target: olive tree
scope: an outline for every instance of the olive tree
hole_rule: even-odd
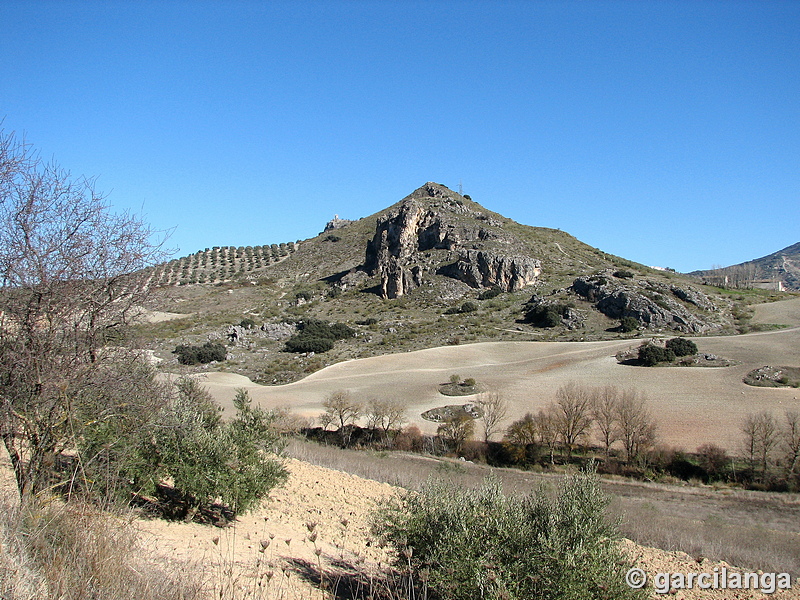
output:
[[[121,348],[120,332],[134,317],[150,291],[147,267],[162,261],[166,255],[153,230],[136,215],[113,213],[102,195],[95,192],[92,179],[74,178],[55,164],[42,161],[27,144],[0,129],[0,435],[9,454],[20,493],[25,497],[49,485],[47,471],[57,454],[73,446],[82,426],[73,416],[83,386],[109,364],[128,361],[130,354]]]

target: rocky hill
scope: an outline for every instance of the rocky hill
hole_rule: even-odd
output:
[[[738,288],[746,288],[750,287],[800,292],[800,242],[792,245],[767,256],[724,268],[691,272],[692,275],[709,284]]]
[[[428,182],[389,208],[357,220],[334,218],[316,238],[272,246],[209,249],[155,268],[152,281],[163,289],[161,304],[151,308],[174,313],[192,313],[192,317],[142,330],[146,339],[162,338],[162,345],[152,349],[170,365],[176,360],[169,352],[177,345],[228,337],[239,371],[262,383],[285,383],[340,360],[475,341],[517,340],[593,340],[649,334],[704,334],[735,331],[731,300],[717,288],[706,288],[688,276],[651,269],[591,247],[563,231],[519,224],[439,184]],[[354,338],[338,341],[325,355],[290,357],[284,352],[285,338],[311,318],[343,323],[357,332]]]

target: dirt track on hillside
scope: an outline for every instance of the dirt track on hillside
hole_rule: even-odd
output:
[[[787,329],[737,336],[694,338],[700,350],[734,360],[737,366],[718,368],[648,368],[619,365],[614,356],[619,350],[638,345],[640,340],[590,342],[495,342],[443,347],[337,363],[295,383],[274,387],[260,386],[237,374],[209,373],[204,381],[216,399],[228,410],[237,387],[247,388],[257,404],[267,407],[287,406],[299,414],[316,417],[322,410],[321,403],[327,395],[336,390],[350,390],[358,399],[393,398],[406,403],[408,419],[430,433],[436,426],[419,418],[421,412],[450,402],[438,392],[438,384],[448,381],[451,374],[474,378],[487,389],[498,391],[510,402],[507,422],[539,409],[555,398],[558,387],[572,380],[586,385],[632,387],[646,394],[659,425],[659,438],[665,444],[692,450],[702,443],[713,442],[733,451],[739,446],[741,420],[749,413],[769,410],[780,416],[785,410],[800,410],[800,390],[789,388],[758,388],[745,385],[741,378],[750,370],[766,365],[800,365],[800,297],[787,301],[757,306],[753,322],[789,324]]]

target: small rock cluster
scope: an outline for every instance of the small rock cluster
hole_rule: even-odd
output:
[[[714,305],[708,296],[697,290],[645,280],[629,280],[621,281],[606,273],[580,277],[573,282],[571,290],[581,297],[593,303],[598,310],[610,318],[617,319],[632,317],[638,320],[642,326],[650,328],[667,328],[686,333],[704,333],[721,327],[709,316],[699,315],[688,308],[685,304],[690,304],[699,309],[710,312],[714,310]]]

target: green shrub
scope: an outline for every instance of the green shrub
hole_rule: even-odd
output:
[[[667,349],[672,351],[676,357],[687,356],[697,355],[698,349],[696,345],[693,341],[680,337],[676,338],[672,338],[665,343]]]
[[[86,427],[79,449],[87,480],[92,480],[96,495],[157,498],[165,515],[183,518],[190,517],[218,500],[234,515],[252,507],[274,487],[286,479],[287,473],[280,458],[285,443],[272,427],[274,415],[259,408],[252,408],[246,390],[238,390],[234,402],[237,414],[229,421],[221,421],[219,409],[208,392],[193,379],[180,379],[176,385],[176,393],[164,401],[159,409],[146,414],[113,413],[109,418],[97,419]]]
[[[639,321],[635,318],[630,316],[626,316],[621,319],[620,326],[620,330],[625,333],[632,332],[638,330],[639,326]]]
[[[476,311],[479,307],[474,302],[468,301],[457,307],[451,307],[446,310],[444,314],[462,314]]]
[[[478,296],[478,300],[486,300],[494,298],[498,296],[502,293],[502,289],[498,287],[494,287],[487,290],[482,291]]]
[[[470,301],[466,301],[468,302],[464,302],[460,308],[460,312],[463,313],[473,312],[478,310],[478,305]]]
[[[246,329],[252,329],[256,327],[256,322],[252,319],[248,318],[244,318],[238,325]]]
[[[639,347],[638,356],[640,362],[645,366],[654,366],[661,362],[672,362],[676,357],[673,351],[653,344],[646,344]]]
[[[327,321],[316,319],[307,319],[300,324],[301,331],[287,340],[285,350],[289,352],[308,352],[323,353],[333,348],[335,341],[348,338],[355,337],[356,331],[342,323],[331,324]]]
[[[644,592],[628,588],[623,577],[629,565],[617,543],[616,526],[607,521],[604,514],[608,501],[600,489],[599,481],[592,469],[564,480],[554,498],[543,489],[526,497],[504,496],[498,482],[490,477],[477,489],[464,489],[451,482],[429,480],[418,493],[408,492],[399,500],[388,500],[373,517],[373,531],[398,549],[398,567],[410,568],[418,581],[424,576],[431,597],[450,600],[499,599],[571,599],[644,598]]]
[[[225,361],[227,356],[227,351],[224,345],[220,343],[206,342],[203,346],[181,345],[177,346],[172,353],[177,355],[178,360],[180,364],[188,365],[203,364],[215,361]]]
[[[565,305],[540,305],[529,308],[525,314],[525,320],[538,327],[554,327],[562,324],[562,318],[566,312],[568,307]]]
[[[286,352],[303,353],[307,352],[322,353],[329,351],[334,347],[334,343],[333,339],[299,334],[293,336],[286,341],[285,346]]]
[[[613,277],[627,279],[631,279],[634,277],[634,273],[628,270],[618,270],[613,273]]]

